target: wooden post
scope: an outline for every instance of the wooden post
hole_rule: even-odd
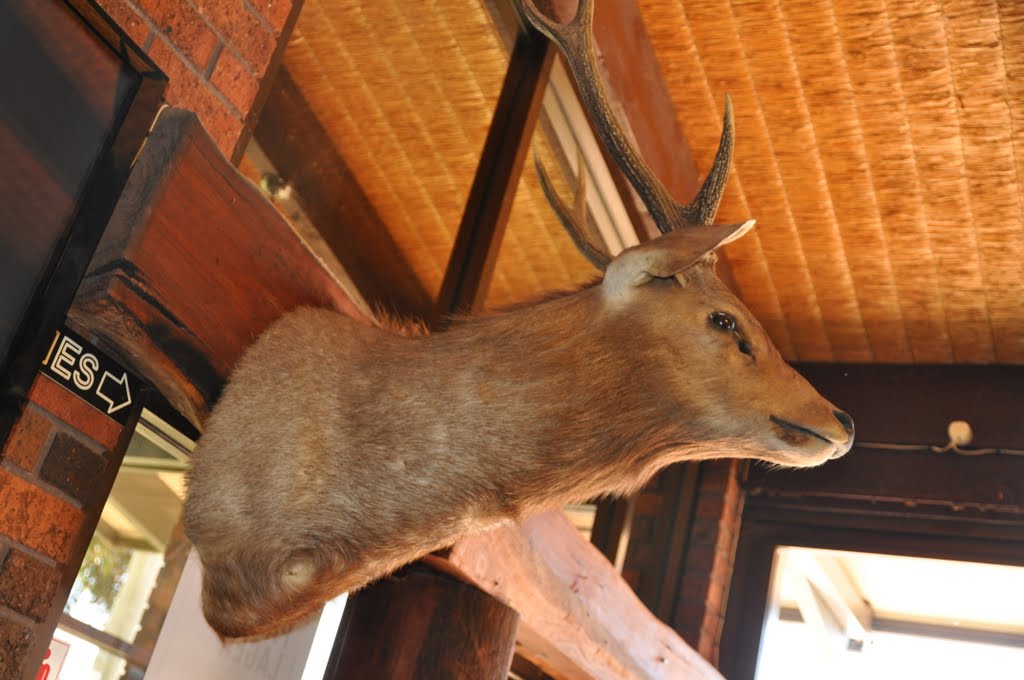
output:
[[[335,671],[327,678],[389,678],[395,680],[429,678],[439,680],[469,678],[484,680],[505,680],[512,660],[519,617],[515,610],[474,586],[418,562],[356,594],[349,602],[345,625],[339,635],[341,652]]]

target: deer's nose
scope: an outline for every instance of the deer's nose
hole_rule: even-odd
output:
[[[833,413],[837,420],[840,422],[847,434],[853,435],[854,431],[854,422],[850,415],[842,411],[836,410]]]

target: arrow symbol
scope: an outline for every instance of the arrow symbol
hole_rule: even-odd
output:
[[[118,378],[105,370],[96,389],[96,394],[108,404],[107,413],[109,415],[131,404],[131,396],[128,384],[128,378],[125,372]],[[104,393],[104,386],[108,384],[108,378],[110,383],[120,384],[121,390],[115,391],[114,396],[120,398],[123,394],[123,401],[117,401]]]

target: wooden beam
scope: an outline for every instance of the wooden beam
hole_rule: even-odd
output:
[[[946,427],[951,420],[965,420],[971,423],[975,436],[971,446],[980,448],[1001,447],[1024,450],[1024,418],[1020,417],[1024,394],[1024,366],[974,365],[910,365],[822,364],[804,363],[795,366],[825,397],[852,415],[856,424],[856,442],[941,445],[947,444]]]
[[[299,203],[363,295],[372,304],[404,316],[429,319],[434,310],[434,302],[415,276],[410,275],[410,266],[345,160],[338,151],[287,70],[283,68],[272,84],[255,133],[255,138],[281,178],[290,186]]]
[[[525,521],[521,526],[507,526],[462,539],[452,549],[448,560],[483,588],[520,612],[520,639],[524,643],[521,654],[554,678],[721,678],[717,671],[665,625],[652,616],[597,548],[583,542],[563,512],[555,511]]]
[[[976,512],[996,511],[1016,516],[1024,513],[1024,457],[1005,455],[964,456],[949,452],[941,453],[860,448],[855,444],[854,449],[842,458],[816,468],[768,471],[764,466],[750,466],[744,485],[748,503],[796,507],[808,504],[839,507],[865,501],[875,504],[878,511],[912,505],[922,512],[950,511],[964,517]]]
[[[267,199],[228,164],[191,113],[169,109],[162,114],[136,165],[76,298],[71,318],[99,335],[101,343],[134,371],[154,384],[179,412],[199,427],[219,395],[223,382],[242,352],[263,329],[289,309],[305,304],[337,309],[359,319],[359,308],[320,264]]]
[[[785,562],[787,568],[795,571],[795,577],[802,581],[799,592],[806,595],[799,603],[802,613],[807,600],[813,601],[813,606],[829,618],[825,625],[832,632],[837,632],[845,638],[847,648],[862,648],[872,629],[874,613],[836,557],[822,553],[810,553],[800,549],[787,554]]]
[[[441,316],[480,309],[486,297],[501,242],[541,103],[554,55],[554,47],[537,30],[523,30],[516,39],[503,85],[442,284],[437,307]]]
[[[225,160],[191,113],[169,110],[161,117],[140,156],[74,306],[73,319],[97,338],[98,344],[155,385],[200,429],[229,371],[250,341],[283,312],[303,304],[332,308],[360,319],[359,308],[261,193]],[[526,606],[533,635],[520,641],[533,656],[558,661],[575,677],[665,677],[668,669],[689,672],[695,678],[720,676],[646,610],[606,561],[556,514],[532,520],[524,529],[509,527],[458,545],[456,566],[474,564],[473,583],[490,593],[503,584],[512,597],[504,601],[515,608]]]
[[[630,497],[598,502],[591,534],[591,542],[614,566],[618,573],[622,574],[628,552],[636,504],[636,495]]]

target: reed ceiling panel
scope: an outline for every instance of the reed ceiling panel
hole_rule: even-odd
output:
[[[741,294],[789,358],[810,361],[945,362],[1024,363],[1024,224],[1021,210],[1024,8],[1020,2],[941,2],[933,0],[639,0],[642,14],[686,135],[704,173],[715,147],[723,95],[729,92],[736,108],[737,140],[735,171],[720,220],[758,219],[757,239],[743,239],[725,249]]]

